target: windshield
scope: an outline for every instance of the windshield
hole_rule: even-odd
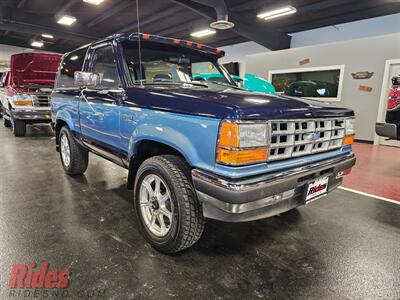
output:
[[[207,88],[208,87],[217,85],[228,86],[237,88],[236,84],[231,78],[225,69],[210,57],[192,49],[178,46],[145,41],[141,42],[141,66],[139,63],[139,51],[137,42],[130,41],[122,43],[126,61],[133,84],[171,85],[176,84],[188,84]]]

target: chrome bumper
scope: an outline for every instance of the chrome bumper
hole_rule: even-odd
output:
[[[300,205],[305,204],[305,189],[308,183],[322,176],[329,177],[328,192],[336,188],[342,183],[342,178],[337,174],[355,165],[356,157],[352,153],[347,155],[328,160],[281,172],[254,177],[242,180],[235,181],[219,177],[209,173],[196,169],[192,170],[192,177],[198,198],[202,202],[204,216],[210,218],[230,222],[242,222],[260,219],[272,216],[289,210]]]
[[[45,110],[43,109],[39,110],[39,109],[16,110],[12,110],[12,114],[14,118],[14,119],[19,120],[31,121],[33,123],[50,123],[51,121],[51,112],[50,108]]]

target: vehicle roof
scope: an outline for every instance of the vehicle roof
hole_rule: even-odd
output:
[[[217,58],[223,57],[226,53],[220,49],[207,46],[206,45],[190,41],[174,38],[164,37],[156,35],[143,33],[133,32],[128,32],[126,33],[118,33],[100,40],[95,41],[89,44],[84,45],[70,52],[87,47],[92,46],[106,42],[114,40],[118,42],[132,40],[137,40],[140,38],[141,41],[152,41],[154,42],[175,45],[188,48],[193,49],[199,52],[213,56]]]

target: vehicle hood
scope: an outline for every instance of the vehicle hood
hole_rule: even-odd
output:
[[[23,53],[19,54],[11,55],[11,62],[10,71],[12,85],[16,87],[23,87],[32,84],[44,85],[49,86],[53,86],[54,84],[56,73],[62,56],[58,54],[38,53]]]
[[[222,89],[215,89],[198,87],[194,88],[153,86],[147,86],[143,88],[136,87],[129,88],[126,93],[127,99],[125,103],[129,105],[137,106],[188,114],[218,118],[250,120],[260,119],[301,118],[354,116],[353,110],[333,106],[328,104],[299,98],[262,93],[251,92],[239,89],[226,88]]]

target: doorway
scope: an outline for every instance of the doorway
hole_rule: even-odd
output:
[[[392,84],[392,77],[400,74],[400,59],[396,59],[394,60],[387,60],[385,66],[384,76],[380,100],[377,122],[385,122],[386,111],[389,92]],[[374,144],[376,145],[380,145],[393,146],[400,147],[400,141],[389,140],[386,138],[375,135]]]

